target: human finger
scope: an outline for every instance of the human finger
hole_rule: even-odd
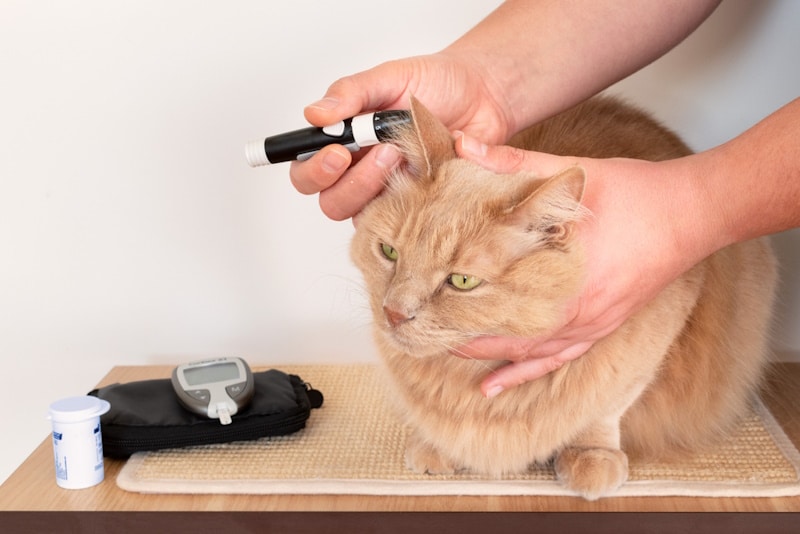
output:
[[[580,158],[570,158],[520,149],[505,145],[488,145],[469,135],[457,131],[455,148],[458,155],[496,173],[506,174],[524,171],[530,171],[540,176],[552,176],[568,167],[580,164]]]
[[[320,193],[319,201],[322,211],[330,218],[334,220],[344,220],[355,215],[373,198],[383,189],[386,176],[400,161],[402,157],[398,149],[392,145],[382,144],[371,149],[337,181]]]
[[[329,188],[338,180],[351,164],[353,159],[352,154],[342,145],[330,145],[325,147],[312,157],[305,161],[293,161],[290,166],[289,173],[291,182],[298,191],[303,194],[314,194]]]
[[[510,363],[497,369],[483,380],[480,388],[483,395],[488,398],[492,398],[509,389],[530,381],[541,378],[559,369],[567,362],[575,359],[586,353],[593,344],[587,341],[572,345],[563,351],[555,355],[542,358],[534,358]]]
[[[318,126],[326,126],[367,111],[385,109],[408,103],[408,81],[413,75],[413,68],[405,61],[398,60],[384,63],[371,69],[341,78],[330,85],[323,98],[305,107],[304,116],[311,123]]]
[[[540,337],[528,338],[497,336],[479,336],[452,350],[453,354],[462,358],[470,358],[478,360],[508,360],[513,361],[526,360],[532,358],[542,358],[562,352],[575,344],[575,340],[564,337]]]

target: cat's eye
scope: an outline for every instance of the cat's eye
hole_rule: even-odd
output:
[[[381,251],[384,256],[391,261],[396,261],[398,258],[398,253],[394,248],[389,245],[383,243],[379,246],[381,247]]]
[[[481,279],[471,275],[455,274],[456,273],[450,275],[447,281],[452,286],[457,289],[466,291],[471,290],[477,287],[482,283]]]

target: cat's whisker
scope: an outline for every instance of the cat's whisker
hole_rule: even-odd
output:
[[[492,372],[494,372],[495,369],[487,362],[467,354],[459,349],[458,346],[445,343],[442,343],[443,347],[447,349],[447,351],[451,353],[456,357],[460,357],[467,360],[470,360],[479,364],[483,367]]]

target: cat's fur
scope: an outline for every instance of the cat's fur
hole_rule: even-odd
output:
[[[584,212],[580,204],[585,178],[582,169],[572,167],[547,180],[526,174],[496,175],[456,157],[450,133],[418,101],[411,99],[414,124],[400,139],[409,163],[390,178],[385,192],[368,205],[360,216],[350,252],[363,273],[374,318],[376,340],[412,432],[406,455],[409,468],[435,474],[465,469],[494,476],[525,471],[533,463],[554,459],[557,476],[568,487],[591,500],[611,493],[627,479],[628,455],[663,455],[707,445],[726,432],[746,408],[761,379],[767,360],[767,335],[776,276],[775,260],[765,239],[746,242],[718,251],[667,287],[657,298],[583,356],[550,374],[487,399],[480,394],[479,382],[501,362],[488,363],[454,357],[448,350],[480,334],[532,336],[553,328],[565,304],[580,289],[585,259],[571,229]],[[566,155],[664,160],[691,153],[681,140],[644,114],[609,98],[594,98],[517,136],[512,143],[524,148]],[[458,290],[447,282],[452,272],[485,280],[471,291]]]

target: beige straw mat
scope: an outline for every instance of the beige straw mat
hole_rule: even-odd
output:
[[[116,483],[124,490],[148,493],[432,495],[570,495],[556,480],[551,466],[536,467],[526,474],[495,480],[469,474],[438,476],[416,474],[406,469],[404,462],[404,447],[407,431],[399,422],[386,392],[385,383],[379,367],[367,364],[353,365],[283,366],[276,368],[298,375],[325,395],[324,406],[313,411],[305,429],[293,435],[252,441],[141,453],[132,456],[120,472]],[[678,463],[631,463],[628,482],[617,492],[619,496],[661,495],[740,497],[800,495],[800,455],[765,407],[759,402],[731,439],[716,450]]]

